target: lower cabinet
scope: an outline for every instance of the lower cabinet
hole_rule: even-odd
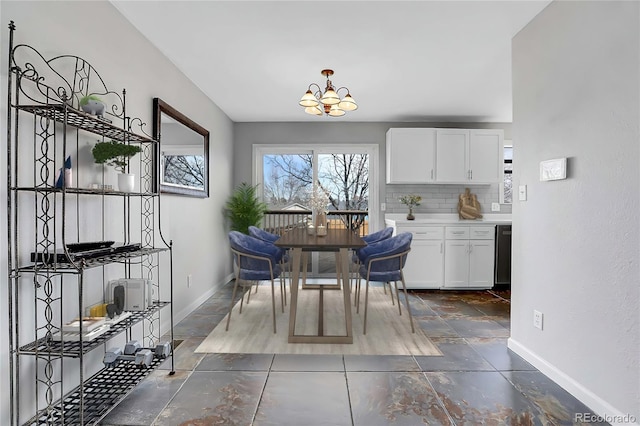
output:
[[[494,275],[494,238],[495,229],[494,225],[465,225],[457,226],[435,225],[412,225],[398,224],[395,229],[395,233],[409,232],[413,234],[411,249],[405,266],[403,270],[407,288],[420,289],[476,289],[493,287]]]
[[[445,228],[444,288],[491,288],[493,284],[494,252],[494,226],[470,226]]]
[[[440,226],[414,226],[408,227],[398,226],[396,233],[411,232],[413,236],[411,247],[411,251],[408,256],[403,272],[405,277],[407,288],[422,289],[440,289],[443,285],[443,271],[442,267],[444,256],[444,245],[443,241],[444,227]]]

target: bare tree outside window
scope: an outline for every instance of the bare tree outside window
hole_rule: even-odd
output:
[[[164,163],[164,176],[163,180],[165,184],[181,185],[198,188],[204,188],[204,175],[205,171],[204,156],[196,155],[166,155],[163,157]]]
[[[318,159],[318,180],[316,184],[319,189],[328,196],[329,200],[328,210],[367,210],[369,197],[369,159],[367,154],[319,154]],[[264,191],[265,201],[272,209],[282,208],[294,203],[298,203],[304,206],[308,206],[313,192],[313,154],[298,154],[294,155],[264,155]],[[348,225],[354,229],[360,226],[366,218],[362,217]]]

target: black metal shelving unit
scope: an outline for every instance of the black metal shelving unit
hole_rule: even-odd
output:
[[[79,425],[96,424],[145,377],[164,361],[171,364],[167,374],[174,374],[173,354],[166,360],[155,358],[149,367],[141,368],[128,360],[110,368],[85,362],[88,354],[105,347],[116,336],[138,339],[147,348],[159,343],[161,324],[168,324],[168,335],[173,343],[173,311],[172,242],[164,239],[160,225],[160,197],[156,171],[159,143],[144,132],[144,122],[126,114],[126,90],[120,94],[109,90],[96,70],[82,57],[67,55],[47,59],[30,45],[14,43],[15,26],[12,21],[9,25],[9,47],[7,137],[7,215],[11,424]],[[137,171],[139,190],[135,192],[89,188],[63,181],[61,188],[56,186],[55,172],[69,155],[81,159],[80,148],[97,139],[140,145],[139,162],[129,164],[129,169]],[[104,293],[108,280],[119,277],[152,280],[153,301],[147,309],[135,312],[94,339],[83,338],[82,324],[77,339],[65,339],[62,330],[67,321],[84,316],[88,305],[104,302]],[[69,243],[87,240],[83,235],[98,233],[101,239],[140,243],[139,249],[88,259],[73,258],[65,247]],[[103,117],[97,117],[81,110],[80,98],[93,94],[110,101]],[[31,253],[38,253],[57,262],[45,263],[31,260]],[[106,171],[103,167],[98,185],[103,189]],[[89,300],[97,293],[102,300]],[[160,270],[165,261],[168,267]]]

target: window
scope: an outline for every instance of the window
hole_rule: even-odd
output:
[[[513,148],[510,144],[509,146],[504,146],[504,159],[503,190],[503,203],[508,204],[512,203],[512,170],[513,152]]]

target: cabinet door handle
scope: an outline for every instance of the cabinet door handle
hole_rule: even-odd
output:
[[[441,241],[440,248],[440,252],[442,255],[443,251],[443,244]]]
[[[434,172],[432,168],[431,170],[431,178],[433,181],[434,177]]]

